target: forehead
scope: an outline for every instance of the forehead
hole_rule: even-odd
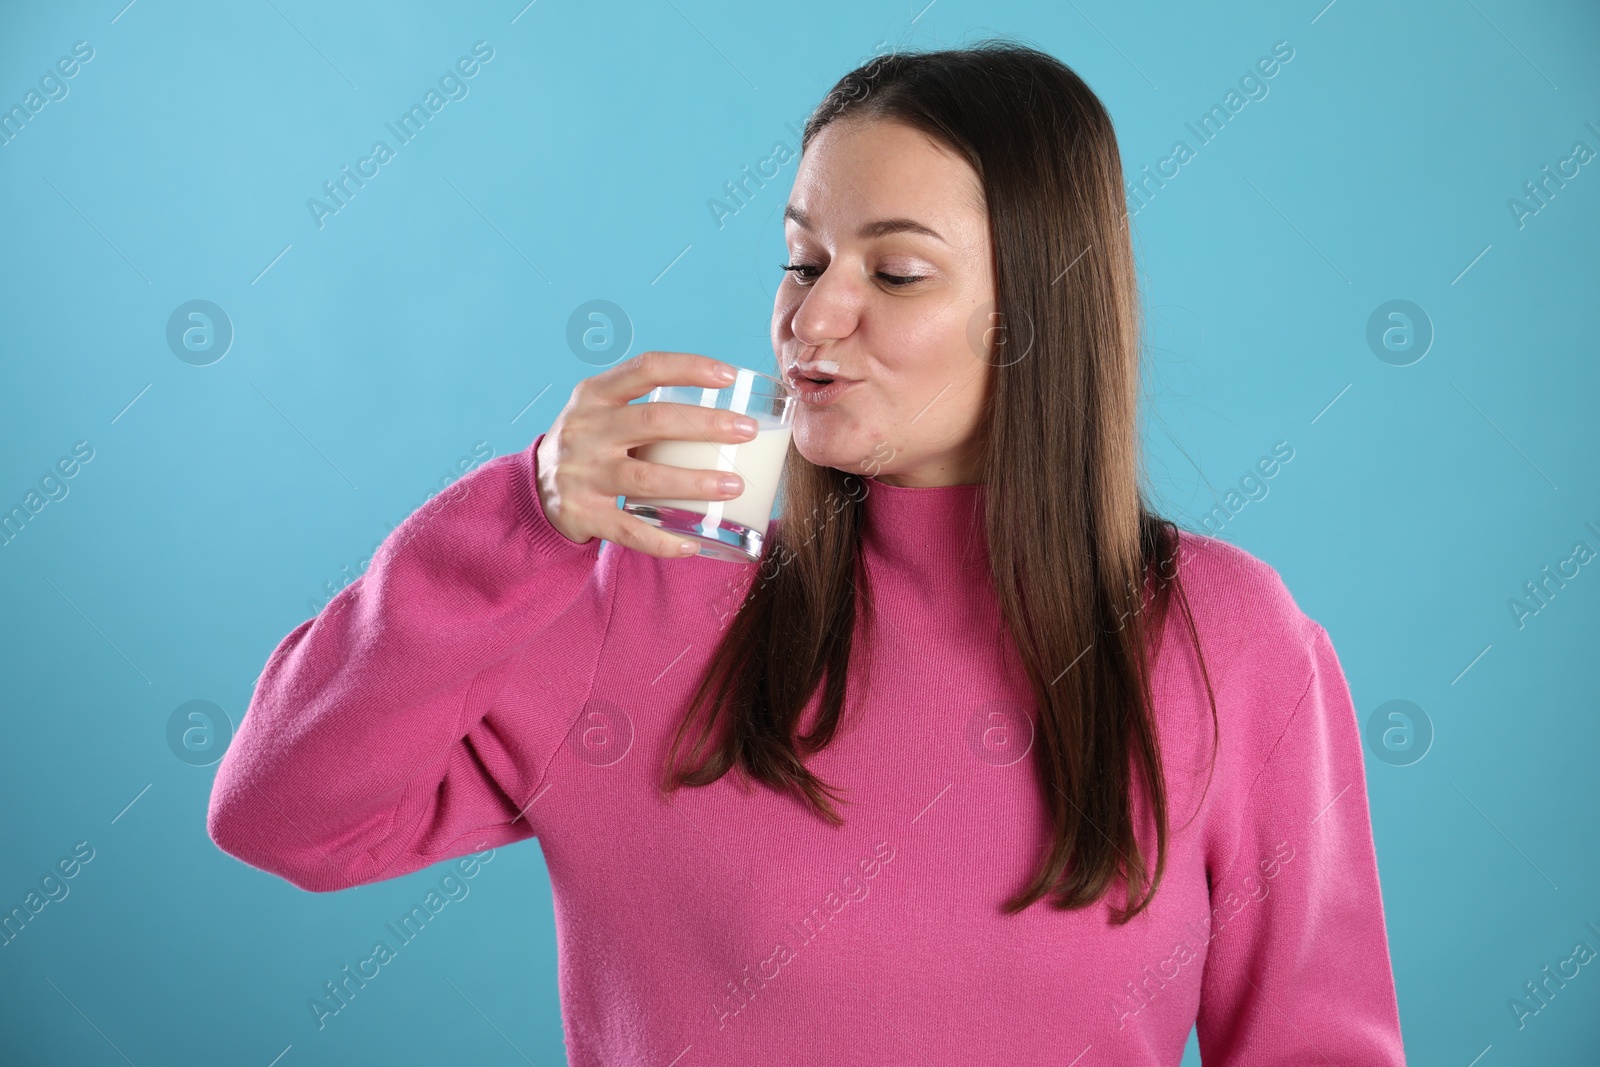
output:
[[[813,226],[828,227],[867,218],[904,216],[928,223],[941,232],[982,225],[987,220],[981,181],[970,165],[956,153],[920,130],[896,121],[843,118],[823,128],[806,149],[798,169],[790,202],[814,220]]]

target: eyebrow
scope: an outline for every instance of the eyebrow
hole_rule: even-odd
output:
[[[884,236],[902,232],[919,234],[932,237],[942,242],[948,243],[939,233],[911,219],[902,217],[892,217],[877,220],[863,224],[857,231],[857,236],[864,239]],[[784,219],[793,221],[804,229],[812,229],[810,218],[798,208],[791,205],[786,207]]]

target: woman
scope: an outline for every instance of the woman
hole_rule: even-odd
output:
[[[715,359],[652,351],[581,382],[551,429],[521,452],[486,463],[397,527],[365,573],[275,650],[215,782],[208,827],[223,850],[312,892],[350,888],[537,835],[553,882],[566,1040],[572,1064],[1177,1064],[1192,1025],[1207,1065],[1403,1064],[1357,723],[1327,632],[1300,611],[1274,570],[1241,550],[1155,518],[1138,488],[1136,285],[1114,131],[1102,104],[1068,68],[1039,51],[997,41],[972,49],[882,57],[844,77],[809,119],[785,222],[790,257],[775,302],[771,339],[782,371],[805,393],[786,466],[784,504],[759,567],[680,557],[681,541],[618,510],[618,494],[730,499],[717,474],[643,463],[629,451],[657,438],[749,440],[728,411],[628,403],[660,384],[724,385]]]

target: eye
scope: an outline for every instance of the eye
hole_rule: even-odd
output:
[[[791,277],[800,285],[808,285],[816,276],[805,272],[816,271],[815,267],[803,264],[783,264],[778,264],[782,270],[789,272]]]
[[[820,272],[814,266],[805,264],[779,264],[780,269],[790,273],[799,285],[809,285]],[[878,272],[876,276],[893,287],[904,287],[924,279],[925,276],[907,276],[890,274],[886,272]]]

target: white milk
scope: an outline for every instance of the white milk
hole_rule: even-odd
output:
[[[628,496],[625,503],[677,508],[705,515],[709,524],[729,520],[765,536],[792,434],[792,426],[777,427],[774,418],[755,416],[760,427],[755,438],[745,443],[719,444],[706,441],[661,440],[637,448],[636,458],[644,461],[688,468],[733,471],[743,478],[746,487],[738,497],[722,500],[657,498]]]

